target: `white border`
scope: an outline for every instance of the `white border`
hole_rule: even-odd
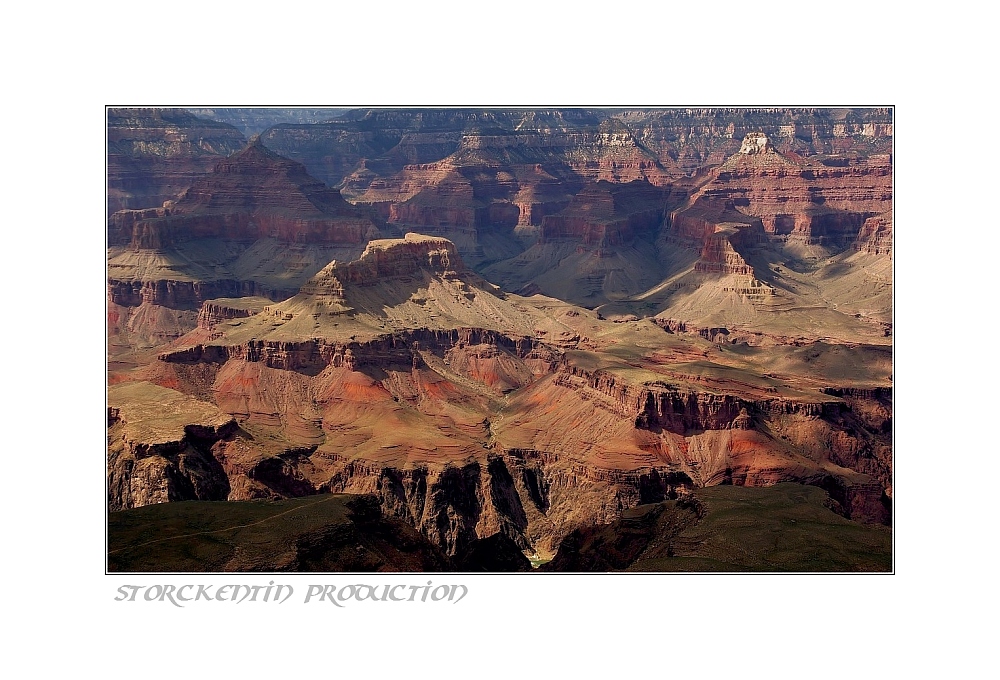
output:
[[[183,0],[146,6],[130,2],[9,12],[12,37],[3,47],[11,95],[4,107],[7,188],[4,355],[8,361],[7,394],[17,405],[9,420],[6,564],[15,567],[7,620],[16,625],[11,663],[70,670],[89,668],[155,677],[179,672],[273,674],[406,670],[419,676],[500,670],[503,657],[513,672],[560,677],[576,671],[589,677],[645,671],[782,676],[884,675],[894,671],[972,668],[988,630],[968,627],[988,585],[979,576],[993,532],[974,528],[993,472],[974,455],[991,444],[976,439],[989,369],[991,333],[974,288],[988,289],[976,253],[995,253],[988,214],[971,212],[992,174],[970,151],[993,146],[991,109],[974,99],[992,80],[977,72],[991,42],[961,36],[987,24],[975,16],[969,29],[945,16],[905,19],[871,1],[813,5],[795,2],[729,3],[680,7],[649,3],[586,5],[553,2],[361,4],[210,5]],[[153,105],[181,101],[204,105],[678,105],[892,104],[896,106],[896,389],[896,575],[872,577],[638,576],[545,578],[463,577],[474,591],[459,613],[421,609],[321,611],[125,605],[112,601],[121,578],[103,576],[103,505],[93,491],[103,487],[103,318],[104,105]],[[137,583],[165,582],[162,577],[139,577]]]

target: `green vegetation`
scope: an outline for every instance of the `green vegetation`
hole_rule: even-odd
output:
[[[841,517],[828,508],[829,496],[820,488],[792,483],[784,483],[764,488],[721,486],[699,489],[692,498],[640,506],[624,513],[618,521],[603,527],[586,527],[573,532],[563,541],[553,562],[543,567],[544,571],[741,572],[888,572],[892,570],[892,537],[890,527],[865,525]]]
[[[108,524],[108,571],[168,572],[187,571],[438,571],[448,567],[445,557],[423,537],[401,521],[382,518],[374,499],[343,494],[327,494],[277,501],[208,502],[196,501],[164,503],[110,514]]]
[[[212,502],[189,501],[160,504],[110,514],[108,522],[109,544],[109,570],[114,571],[186,571],[221,570],[241,546],[249,546],[253,552],[261,555],[288,550],[289,539],[309,530],[347,521],[346,497],[325,495],[278,501]]]
[[[883,571],[892,571],[892,537],[890,528],[878,525],[864,525],[839,516],[827,507],[828,495],[820,488],[790,483],[765,488],[720,486],[698,490],[696,497],[703,503],[706,513],[699,521],[679,533],[673,540],[672,557],[656,555],[641,556],[628,569],[636,571]]]

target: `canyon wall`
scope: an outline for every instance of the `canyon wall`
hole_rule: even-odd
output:
[[[778,395],[753,399],[663,384],[636,384],[606,371],[584,369],[535,338],[511,338],[494,331],[468,328],[449,331],[412,330],[363,342],[340,343],[255,341],[235,346],[201,345],[160,355],[166,364],[235,363],[240,380],[255,379],[242,366],[261,364],[276,371],[298,373],[306,383],[354,374],[375,390],[390,389],[399,404],[412,387],[382,387],[368,376],[389,375],[388,380],[422,380],[432,357],[451,358],[451,366],[472,380],[485,378],[457,359],[460,350],[484,357],[511,356],[533,366],[511,388],[534,383],[584,404],[580,408],[607,410],[607,421],[636,439],[648,453],[610,464],[580,456],[571,440],[561,446],[512,447],[505,437],[495,438],[490,421],[459,458],[444,463],[416,458],[409,465],[329,447],[332,440],[272,456],[243,458],[238,443],[223,445],[219,452],[231,483],[230,499],[291,496],[325,491],[376,494],[386,514],[406,520],[452,556],[475,540],[500,532],[524,549],[552,549],[576,523],[607,523],[634,505],[678,497],[699,486],[724,483],[757,486],[793,480],[824,487],[844,515],[861,521],[888,522],[886,489],[891,493],[891,397],[887,391],[832,390],[812,400],[793,400]],[[578,430],[578,435],[601,440],[602,417]],[[216,380],[217,399],[226,404],[223,383]],[[419,409],[437,409],[428,402],[412,402]],[[262,422],[276,422],[273,415],[261,414]],[[365,398],[371,409],[382,399]],[[252,408],[239,417],[254,419]],[[548,399],[555,409],[564,408],[554,399]]]
[[[182,109],[112,109],[107,114],[108,150],[107,159],[108,193],[107,207],[109,215],[121,209],[157,208],[168,200],[175,200],[199,177],[209,172],[219,160],[243,148],[247,140],[237,129],[224,123],[199,118]]]

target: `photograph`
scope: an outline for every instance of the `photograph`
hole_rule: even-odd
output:
[[[175,1],[170,6],[113,1],[96,6],[14,6],[7,57],[6,364],[10,424],[6,492],[11,672],[16,676],[118,675],[267,678],[294,675],[437,678],[518,674],[544,678],[973,678],[991,674],[993,517],[989,492],[992,256],[997,238],[987,208],[991,171],[989,7],[899,8],[886,3],[627,3],[587,6],[556,2],[285,3],[273,6]]]
[[[107,385],[106,573],[448,572],[453,573],[815,573],[893,573],[893,291],[894,106],[878,102],[838,106],[508,107],[106,106]]]

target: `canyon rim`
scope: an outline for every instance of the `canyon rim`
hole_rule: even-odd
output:
[[[107,108],[107,502],[109,571],[458,571],[465,572],[656,571],[892,571],[893,108],[554,108],[237,109]]]

